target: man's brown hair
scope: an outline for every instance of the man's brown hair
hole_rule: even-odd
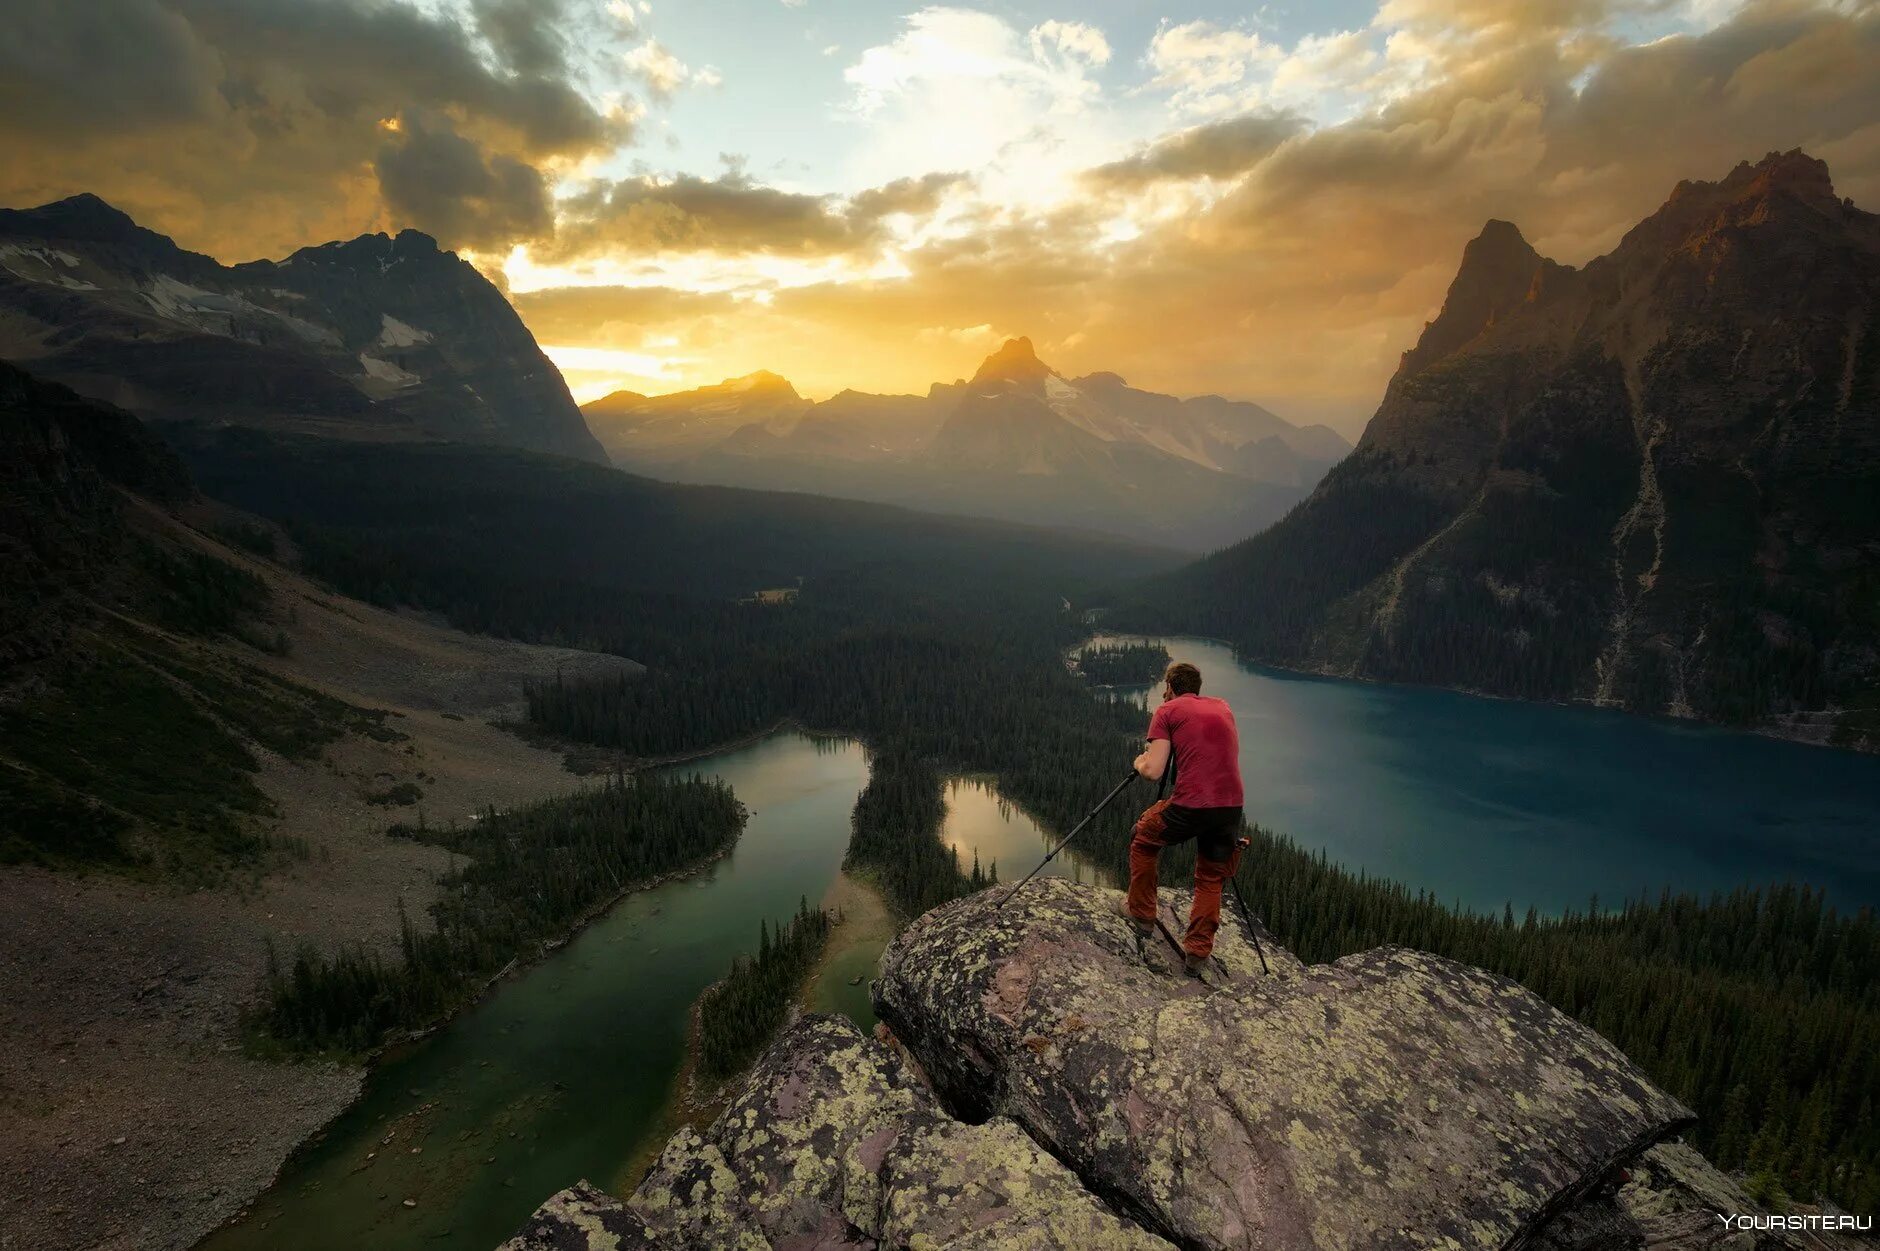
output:
[[[1165,681],[1174,695],[1191,694],[1199,694],[1201,687],[1201,674],[1196,666],[1187,662],[1175,662],[1170,664],[1165,672]]]

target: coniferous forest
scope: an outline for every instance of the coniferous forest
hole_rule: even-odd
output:
[[[502,813],[492,811],[465,827],[394,826],[391,833],[442,846],[468,857],[463,867],[446,876],[426,926],[404,916],[397,957],[361,947],[328,955],[303,947],[286,962],[271,958],[262,1008],[255,1023],[264,1039],[289,1050],[357,1054],[440,1019],[476,995],[482,983],[512,961],[539,953],[544,943],[560,939],[592,909],[626,890],[727,851],[744,825],[744,812],[727,786],[710,780],[644,775]]]
[[[1152,683],[1160,679],[1170,662],[1169,654],[1162,645],[1144,640],[1086,645],[1077,653],[1076,662],[1078,671],[1094,684],[1116,686]]]
[[[708,1079],[717,1080],[738,1072],[759,1053],[785,1019],[798,988],[823,951],[835,919],[824,909],[812,909],[805,898],[793,918],[774,927],[761,921],[758,951],[753,957],[738,959],[727,977],[708,990],[699,1003],[699,1051],[701,1069]]]
[[[647,756],[707,748],[787,719],[865,740],[875,763],[871,783],[857,804],[850,859],[910,915],[971,888],[971,876],[936,840],[945,776],[978,772],[1049,828],[1067,831],[1127,770],[1145,725],[1140,708],[1099,699],[1066,661],[1087,637],[1077,591],[1134,576],[1130,552],[1037,547],[979,567],[944,543],[900,560],[888,544],[863,558],[808,566],[796,551],[772,552],[741,595],[700,592],[680,571],[598,562],[548,525],[511,528],[467,560],[511,502],[553,511],[567,467],[476,480],[480,489],[511,492],[468,521],[451,512],[454,472],[448,451],[412,453],[404,467],[440,489],[436,497],[407,483],[401,512],[365,496],[345,467],[295,461],[296,491],[278,508],[313,572],[354,595],[429,608],[470,629],[610,649],[648,664],[647,673],[592,682],[552,681],[529,691],[529,719],[553,734]],[[1477,915],[1343,869],[1263,832],[1241,872],[1243,888],[1280,940],[1315,962],[1387,942],[1414,945],[1509,975],[1604,1033],[1701,1115],[1695,1141],[1723,1167],[1744,1168],[1798,1197],[1824,1192],[1853,1207],[1880,1201],[1880,1064],[1880,944],[1873,915],[1836,916],[1816,897],[1782,889],[1704,901],[1675,895],[1555,918]],[[411,1012],[381,1005],[363,1033],[346,1033],[320,1005],[324,995],[395,1006],[402,983],[360,956],[340,975],[296,968],[275,985],[304,988],[276,1000],[285,1035],[355,1045]],[[1131,819],[1151,794],[1146,784],[1101,814],[1079,839],[1082,853],[1120,866]],[[247,448],[243,460],[210,466],[224,490],[268,512],[270,469]],[[752,588],[785,583],[804,572],[801,593],[790,603],[740,603]],[[1298,577],[1330,577],[1340,562],[1315,559]],[[1165,871],[1172,879],[1186,869],[1177,849]]]

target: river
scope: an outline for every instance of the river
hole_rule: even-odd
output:
[[[786,918],[804,898],[821,902],[835,881],[848,843],[851,811],[867,779],[866,752],[852,740],[782,732],[753,744],[668,769],[726,780],[752,814],[731,854],[695,875],[630,895],[556,952],[498,984],[485,999],[435,1033],[374,1066],[361,1099],[290,1161],[277,1185],[256,1201],[248,1218],[205,1239],[200,1251],[326,1251],[339,1246],[401,1251],[438,1246],[492,1247],[510,1235],[546,1196],[583,1177],[617,1190],[634,1184],[622,1172],[659,1143],[684,1057],[690,1007],[702,991],[757,945],[759,917]],[[1028,871],[1048,845],[1038,827],[979,783],[950,784],[944,836],[969,867],[974,854]],[[814,1008],[843,1011],[872,1026],[866,983],[888,934],[879,929],[839,952],[808,997]],[[1066,854],[1050,871],[1090,877],[1091,871]]]
[[[1703,893],[1790,880],[1823,888],[1842,910],[1880,905],[1880,758],[1707,726],[1601,710],[1490,699],[1441,690],[1318,678],[1242,664],[1224,644],[1186,638],[1160,639],[1173,658],[1195,663],[1203,673],[1203,693],[1227,698],[1237,714],[1249,818],[1349,866],[1485,910],[1585,908],[1594,895],[1607,904],[1662,888]]]
[[[706,987],[757,946],[759,918],[785,918],[804,896],[817,903],[835,877],[848,842],[851,810],[867,778],[865,751],[853,741],[783,734],[672,770],[720,776],[752,813],[732,853],[699,874],[628,896],[559,951],[497,986],[483,1001],[438,1032],[375,1066],[362,1098],[289,1163],[278,1185],[255,1203],[251,1217],[200,1244],[211,1251],[328,1251],[332,1248],[492,1247],[508,1236],[547,1195],[584,1176],[606,1187],[660,1128],[684,1055],[690,1006]]]

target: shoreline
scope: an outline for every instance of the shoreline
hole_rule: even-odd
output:
[[[804,1012],[840,1012],[842,991],[856,989],[840,979],[840,971],[857,963],[857,955],[871,952],[870,965],[877,963],[880,951],[907,924],[865,872],[840,869],[821,901],[822,908],[840,912],[842,919],[832,931],[819,958],[800,987],[796,1002]],[[864,972],[861,987],[864,994],[870,978]],[[839,981],[833,984],[824,979],[833,973]]]
[[[513,957],[460,1004],[427,1026],[379,1045],[350,1062],[318,1057],[257,1060],[268,1065],[323,1064],[341,1069],[353,1079],[350,1095],[324,1116],[317,1127],[293,1144],[266,1183],[244,1197],[237,1209],[189,1245],[197,1247],[225,1229],[242,1224],[306,1152],[318,1145],[336,1122],[365,1096],[367,1084],[385,1060],[409,1047],[416,1046],[483,1004],[504,981],[526,972],[579,937],[630,896],[702,874],[733,853],[744,833],[741,825],[737,837],[699,862],[630,884],[585,909],[562,935],[542,941],[536,950]],[[664,1130],[651,1154],[632,1162],[643,1174],[673,1131],[709,1110],[714,1117],[734,1079],[729,1079],[701,1103],[692,1088],[697,1049],[698,1003],[690,1009],[687,1057],[677,1076]],[[619,762],[629,774],[705,759],[753,745],[782,732],[796,732],[810,737],[850,739],[867,746],[858,735],[808,728],[793,718],[783,718],[765,729],[697,751],[656,758],[636,758]],[[564,769],[582,779],[613,771],[612,767],[583,770],[574,766],[573,751],[581,745],[519,732],[517,723],[492,723],[535,747],[562,752]]]
[[[521,721],[506,721],[493,723],[499,728],[535,746],[562,754],[566,771],[580,778],[623,771],[631,773],[693,762],[754,745],[782,732],[792,732],[815,738],[837,738],[853,740],[866,748],[870,745],[861,735],[847,731],[812,728],[792,716],[785,716],[766,726],[732,739],[694,750],[657,756],[639,757],[548,733]]]
[[[1700,717],[1636,710],[1617,704],[1603,704],[1587,699],[1533,699],[1463,686],[1385,679],[1346,671],[1290,665],[1242,656],[1230,639],[1176,632],[1123,635],[1096,631],[1074,647],[1080,648],[1101,637],[1122,640],[1189,640],[1227,647],[1236,664],[1305,679],[1352,683],[1414,691],[1451,693],[1487,701],[1562,709],[1609,713],[1675,727],[1697,727],[1724,733],[1735,733],[1861,756],[1880,755],[1880,741],[1863,736],[1850,743],[1836,743],[1780,722],[1745,725],[1730,724]],[[1790,714],[1793,719],[1842,714],[1847,710],[1819,709]],[[1092,689],[1128,689],[1111,685],[1091,684]]]
[[[744,1082],[763,1051],[744,1068],[707,1087],[700,1078],[698,1064],[702,1004],[723,979],[705,986],[688,1010],[686,1057],[674,1079],[659,1121],[646,1142],[604,1185],[605,1191],[623,1200],[631,1195],[676,1131],[688,1126],[701,1132],[725,1108],[733,1092]],[[862,878],[839,868],[820,905],[826,909],[841,909],[842,919],[832,930],[821,953],[797,989],[779,1032],[808,1013],[841,1011],[836,1005],[815,1003],[825,973],[844,956],[873,946],[877,951],[899,931],[902,923],[879,892]],[[764,1050],[776,1040],[773,1033]]]
[[[661,874],[642,882],[625,885],[616,893],[583,912],[562,936],[542,942],[538,950],[513,957],[498,972],[490,976],[471,996],[435,1021],[400,1038],[375,1046],[354,1062],[315,1057],[260,1061],[270,1064],[320,1063],[351,1071],[357,1078],[351,1095],[322,1121],[318,1128],[297,1142],[282,1160],[267,1183],[248,1196],[237,1210],[190,1245],[199,1246],[225,1229],[245,1223],[257,1205],[267,1196],[305,1153],[319,1144],[336,1121],[365,1097],[367,1083],[384,1061],[405,1048],[416,1046],[484,1003],[501,982],[532,968],[573,941],[630,896],[700,874],[732,854],[737,839],[693,865]]]

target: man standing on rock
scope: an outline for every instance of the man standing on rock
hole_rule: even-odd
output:
[[[1197,850],[1193,904],[1183,944],[1185,965],[1198,977],[1211,954],[1220,917],[1223,884],[1238,865],[1244,799],[1236,724],[1231,708],[1223,699],[1201,696],[1201,672],[1189,662],[1175,662],[1166,669],[1163,701],[1153,714],[1147,734],[1149,746],[1135,761],[1136,772],[1150,781],[1160,780],[1174,762],[1174,793],[1152,806],[1136,823],[1129,851],[1130,879],[1122,911],[1144,932],[1155,924],[1158,854],[1162,848],[1195,841]]]

